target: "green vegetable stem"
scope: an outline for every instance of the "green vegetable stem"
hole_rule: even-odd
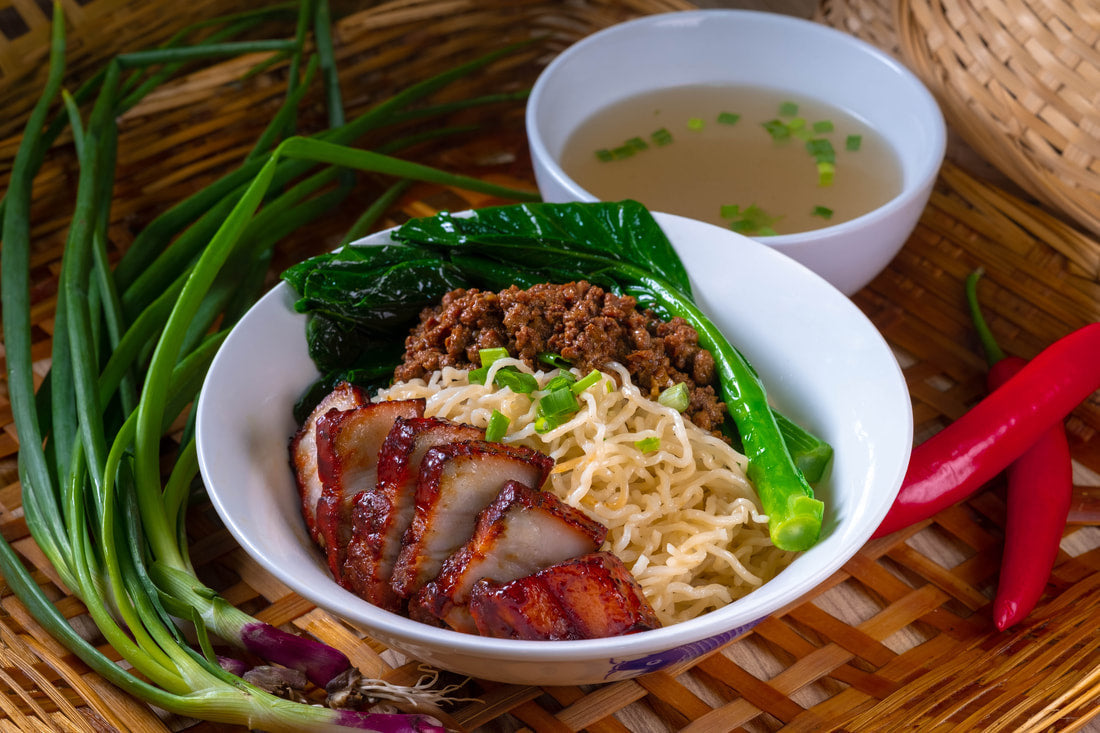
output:
[[[6,540],[0,537],[0,574],[38,621],[91,668],[122,689],[175,714],[272,731],[442,730],[430,717],[343,711],[281,699],[225,671],[210,640],[214,635],[266,661],[299,669],[320,687],[351,668],[346,655],[328,645],[263,623],[228,603],[197,577],[190,558],[184,520],[197,468],[192,408],[211,360],[228,329],[259,294],[272,249],[283,234],[302,227],[344,199],[350,170],[390,175],[398,192],[407,180],[426,180],[522,200],[531,194],[413,164],[387,154],[346,147],[364,134],[409,115],[431,118],[460,104],[411,106],[508,51],[500,50],[415,85],[346,123],[334,68],[326,0],[308,0],[298,5],[295,39],[230,41],[272,15],[284,16],[294,7],[285,5],[225,18],[205,41],[186,44],[187,31],[161,48],[120,55],[73,94],[62,90],[66,49],[62,5],[54,4],[49,75],[26,124],[3,201],[0,295],[9,393],[19,445],[20,486],[28,529],[62,582],[84,604],[103,636],[126,663],[122,665],[78,634]],[[114,179],[119,115],[172,75],[203,61],[259,51],[290,60],[292,72],[284,103],[238,169],[162,214],[141,230],[113,272],[107,265],[107,230]],[[37,392],[32,358],[30,278],[32,184],[50,145],[69,126],[80,167],[74,210],[62,258],[50,372]],[[291,135],[303,91],[319,70],[326,91],[330,128],[311,139]],[[161,440],[181,417],[186,418],[179,454],[169,471],[163,466]],[[355,223],[369,228],[393,193]],[[198,640],[192,645],[176,620],[190,621]],[[305,60],[306,37],[312,35],[317,56]],[[90,117],[82,121],[80,105],[95,98]],[[413,141],[394,139],[386,147],[390,153]],[[462,102],[477,105],[500,99],[493,96]],[[60,97],[62,112],[51,120],[50,111]]]

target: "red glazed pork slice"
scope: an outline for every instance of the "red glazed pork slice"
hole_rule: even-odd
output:
[[[426,452],[420,464],[413,519],[402,540],[402,547],[395,565],[392,582],[395,592],[403,598],[409,598],[425,584],[435,578],[447,557],[467,542],[474,532],[477,514],[495,498],[509,481],[516,481],[532,488],[539,488],[548,477],[554,459],[530,448],[483,441],[470,441],[433,447]]]
[[[376,489],[379,450],[398,417],[414,417],[424,414],[424,399],[370,403],[346,411],[330,410],[317,421],[316,433],[318,470],[322,485],[322,493],[317,503],[316,518],[320,543],[325,551],[330,569],[337,581],[343,583],[343,568],[347,545],[352,533],[352,508],[356,494]]]
[[[378,483],[375,491],[361,493],[356,498],[352,516],[352,536],[347,548],[343,577],[351,590],[375,605],[394,611],[401,608],[401,599],[394,593],[390,583],[404,532],[412,521],[417,480],[421,460],[429,448],[448,443],[483,439],[484,431],[475,427],[428,417],[398,418],[383,444],[378,455]]]
[[[302,504],[302,514],[311,536],[316,542],[319,537],[316,521],[316,507],[322,492],[322,483],[318,474],[316,440],[316,425],[318,420],[331,409],[348,410],[369,402],[366,394],[359,388],[344,381],[322,399],[296,433],[290,443],[290,458]]]
[[[530,640],[569,640],[598,638],[627,634],[659,627],[660,623],[637,583],[623,563],[610,552],[598,552],[565,561],[534,574],[503,584],[484,579],[474,584],[469,601],[469,609],[478,630],[482,635],[503,638]]]
[[[440,619],[459,632],[478,633],[466,606],[473,583],[484,577],[502,583],[534,573],[558,562],[597,551],[606,537],[607,529],[578,510],[564,503],[551,493],[532,489],[517,482],[509,482],[494,501],[479,514],[473,538],[446,560],[437,578],[423,587],[410,607],[410,615],[417,618]]]

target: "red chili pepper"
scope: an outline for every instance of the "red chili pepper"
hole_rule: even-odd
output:
[[[1100,387],[1100,323],[1090,323],[1052,343],[1004,383],[954,422],[914,448],[903,484],[889,512],[873,536],[881,537],[925,519],[964,499],[1004,470],[1037,441],[1042,434],[1058,424],[1076,407]]]
[[[1045,432],[1006,469],[1007,505],[1004,547],[997,589],[993,606],[993,617],[998,630],[1004,630],[1027,617],[1042,595],[1054,566],[1068,515],[1073,492],[1073,480],[1070,450],[1064,427],[1057,424]],[[1017,356],[1005,356],[981,314],[976,285],[983,271],[977,270],[967,279],[967,297],[977,332],[990,367],[987,379],[989,389],[994,390],[1023,368],[1027,361]]]

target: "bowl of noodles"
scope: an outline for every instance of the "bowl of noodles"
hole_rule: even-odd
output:
[[[298,427],[291,408],[319,374],[306,346],[305,316],[294,310],[295,293],[283,282],[257,303],[233,329],[212,364],[198,404],[199,463],[210,498],[228,530],[256,562],[298,594],[406,656],[461,674],[518,684],[571,685],[621,680],[692,660],[727,643],[823,583],[867,541],[887,511],[903,480],[912,442],[912,415],[907,387],[895,357],[874,326],[847,297],[809,269],[748,238],[716,226],[672,215],[654,214],[691,277],[696,302],[761,375],[773,406],[833,445],[830,471],[813,488],[826,507],[820,538],[810,549],[795,553],[774,548],[753,487],[745,475],[746,458],[719,437],[649,397],[624,366],[612,364],[588,382],[573,416],[548,430],[537,430],[532,397],[471,379],[469,370],[447,366],[414,379],[395,382],[371,398],[378,400],[424,399],[425,414],[483,428],[495,412],[509,416],[507,440],[549,454],[555,463],[543,488],[606,526],[604,548],[628,567],[660,622],[658,628],[603,638],[545,641],[492,638],[426,624],[373,605],[335,581],[307,528],[287,457],[288,441]],[[538,367],[507,357],[489,367],[527,372],[543,391],[563,367]],[[367,237],[365,245],[390,242],[389,231]]]

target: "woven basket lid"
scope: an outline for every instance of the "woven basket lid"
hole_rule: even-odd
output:
[[[898,0],[894,14],[900,58],[928,84],[939,100],[950,125],[980,154],[1031,195],[1069,216],[1095,233],[1100,233],[1100,5],[1094,0]]]

